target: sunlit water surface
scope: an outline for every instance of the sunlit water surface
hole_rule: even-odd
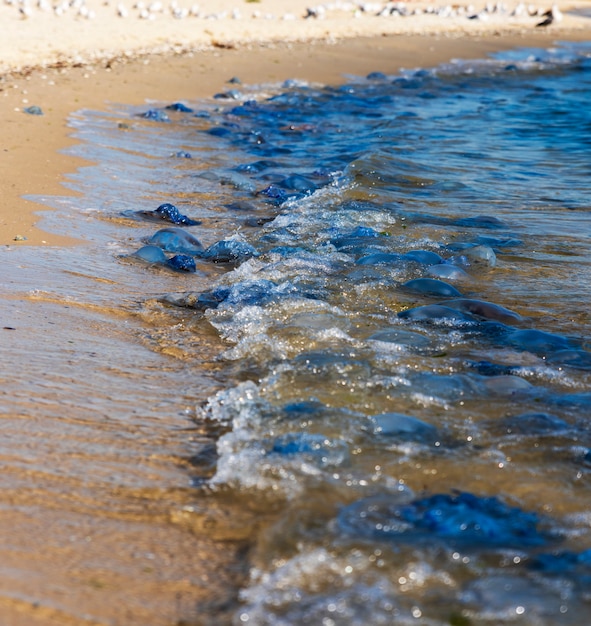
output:
[[[114,383],[125,386],[127,348],[121,355],[120,320],[134,319],[132,339],[172,362],[171,371],[135,375],[131,405],[118,402],[118,412],[145,425],[180,402],[202,440],[167,444],[168,453],[191,454],[192,490],[175,513],[187,525],[207,514],[218,538],[248,542],[248,574],[230,612],[234,624],[578,624],[591,613],[591,472],[589,303],[591,299],[591,49],[583,44],[549,50],[521,50],[493,59],[387,76],[377,73],[333,88],[300,83],[251,87],[236,83],[210,100],[166,108],[170,103],[113,107],[109,113],[81,111],[70,120],[80,144],[74,152],[96,163],[70,176],[70,185],[83,196],[42,199],[60,210],[52,224],[91,240],[82,250],[60,252],[46,262],[69,269],[73,282],[51,285],[50,293],[111,310],[116,331],[104,338],[114,358],[112,371],[99,370],[88,384],[99,397]],[[200,224],[176,227],[200,239],[206,253],[194,248],[195,272],[175,272],[165,262],[180,250],[164,250],[161,258],[132,256],[160,229],[175,226],[145,218],[165,201]],[[222,239],[237,257],[228,264],[211,246]],[[140,383],[161,401],[146,407]],[[156,243],[166,248],[179,232],[158,236]]]

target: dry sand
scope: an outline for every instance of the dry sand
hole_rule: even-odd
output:
[[[171,3],[175,10],[195,13],[176,19],[168,2],[121,2],[90,0],[72,0],[68,3],[44,0],[6,0],[0,7],[0,114],[3,124],[0,170],[4,190],[0,198],[0,244],[65,244],[68,239],[35,229],[35,212],[45,208],[22,198],[27,195],[63,193],[61,173],[74,170],[81,164],[58,152],[69,144],[67,120],[70,113],[80,108],[104,108],[108,102],[142,103],[147,99],[168,101],[212,96],[231,76],[238,75],[245,83],[300,78],[332,83],[342,81],[344,73],[363,74],[374,69],[392,73],[403,67],[431,66],[453,58],[479,58],[494,50],[521,45],[548,45],[557,39],[589,39],[591,20],[566,12],[576,5],[561,3],[564,19],[548,28],[536,28],[546,4],[529,5],[520,15],[510,15],[521,4],[490,5],[487,13],[482,10],[485,5],[454,5],[455,17],[448,16],[451,6],[418,2],[405,5],[407,12],[421,10],[417,16],[377,15],[401,4],[340,2],[312,6],[304,0],[262,0],[255,2],[232,0],[208,0],[196,6],[188,0]],[[44,116],[23,114],[24,107],[41,106]],[[586,8],[591,3],[579,2],[575,7]],[[424,12],[430,7],[442,15]],[[315,17],[304,17],[313,10]]]
[[[534,12],[548,10],[551,0],[541,0],[519,5],[519,0],[488,2],[488,12],[483,0],[447,3],[443,0],[429,5],[423,0],[409,2],[350,2],[342,1],[318,4],[304,0],[207,0],[198,3],[191,0],[5,0],[0,9],[1,38],[0,72],[17,67],[51,64],[57,61],[76,62],[107,59],[115,55],[202,48],[213,45],[240,45],[265,41],[307,41],[311,39],[339,39],[360,36],[391,35],[405,33],[483,33],[528,30],[541,20]],[[566,14],[559,27],[570,29],[584,26],[580,19]],[[571,5],[561,2],[563,13]],[[404,17],[399,13],[420,13]]]

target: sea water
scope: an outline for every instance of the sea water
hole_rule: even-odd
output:
[[[80,141],[74,152],[96,163],[69,177],[80,198],[43,199],[68,219],[101,250],[100,275],[120,284],[123,275],[137,310],[150,317],[150,346],[184,361],[189,372],[204,374],[203,344],[218,339],[219,356],[206,364],[218,391],[205,398],[182,377],[183,397],[195,403],[191,418],[211,444],[193,447],[193,501],[176,513],[188,523],[204,516],[222,539],[245,543],[249,571],[229,613],[234,624],[430,624],[583,624],[591,617],[591,387],[591,319],[591,47],[565,44],[550,50],[518,50],[478,62],[452,63],[431,69],[353,77],[337,88],[290,80],[282,85],[243,85],[236,81],[206,101],[111,107],[109,112],[80,111],[70,120]],[[197,224],[171,224],[153,211],[168,202]],[[105,304],[112,293],[93,284],[83,298]],[[179,254],[195,261],[179,268],[169,261]]]

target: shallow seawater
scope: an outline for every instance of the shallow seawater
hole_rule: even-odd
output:
[[[237,593],[232,620],[236,624],[579,624],[591,611],[591,541],[589,506],[591,502],[591,357],[589,303],[591,299],[591,47],[578,44],[547,50],[519,50],[491,59],[387,76],[377,73],[333,88],[296,82],[255,87],[236,85],[204,102],[154,103],[142,108],[114,107],[108,114],[82,110],[71,121],[80,142],[74,152],[96,163],[69,177],[81,198],[43,199],[74,220],[74,229],[102,250],[102,261],[75,256],[76,274],[116,282],[123,308],[149,327],[142,339],[156,354],[166,352],[202,377],[204,344],[214,392],[203,402],[204,384],[193,391],[190,377],[182,377],[183,399],[198,405],[191,418],[213,446],[194,447],[191,500],[182,510],[184,524],[210,506],[221,538],[248,542],[248,578]],[[152,211],[167,202],[198,224],[171,224]],[[86,304],[109,306],[110,290],[83,286]],[[179,253],[195,260],[192,272],[174,271],[168,260]],[[152,382],[165,398],[179,389],[166,378]]]

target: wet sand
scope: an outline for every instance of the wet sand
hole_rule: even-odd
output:
[[[218,510],[213,502],[196,502],[190,479],[200,472],[191,459],[213,443],[190,421],[195,407],[224,382],[216,379],[217,338],[187,324],[186,334],[199,333],[199,369],[158,336],[158,328],[186,322],[157,307],[141,308],[132,294],[172,289],[150,274],[140,286],[104,267],[96,274],[100,251],[64,232],[47,232],[39,212],[48,209],[22,196],[65,194],[64,177],[84,163],[62,152],[72,143],[67,117],[79,109],[106,109],[110,103],[140,104],[150,100],[169,102],[207,97],[225,88],[233,75],[250,84],[296,78],[338,84],[346,75],[433,65],[455,58],[475,58],[516,46],[547,46],[557,39],[590,39],[585,21],[565,30],[509,29],[501,36],[493,30],[468,35],[437,29],[421,34],[382,34],[343,29],[343,38],[335,39],[338,30],[316,36],[307,19],[309,37],[320,37],[307,43],[269,41],[258,46],[233,34],[215,44],[186,41],[183,54],[149,54],[147,41],[128,58],[113,50],[77,68],[55,56],[34,70],[28,57],[4,74],[0,96],[0,114],[4,122],[1,167],[0,230],[4,270],[1,338],[5,356],[0,370],[3,392],[0,402],[2,485],[0,508],[0,622],[14,626],[81,624],[137,625],[226,624],[248,568],[248,541],[252,525],[245,503],[230,503]],[[44,116],[26,115],[21,109],[31,105],[41,106]],[[305,31],[298,32],[294,39],[305,39]],[[266,39],[258,30],[251,38]]]

